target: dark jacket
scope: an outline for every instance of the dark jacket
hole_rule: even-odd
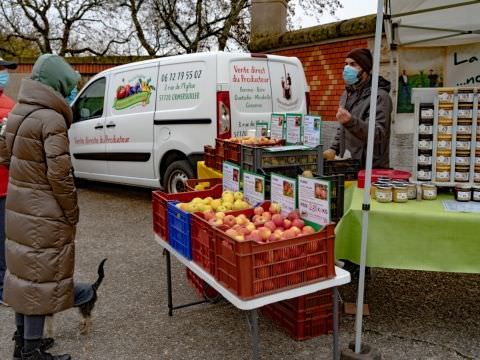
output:
[[[4,288],[4,299],[18,313],[29,315],[42,315],[56,313],[73,306],[74,294],[73,279],[75,246],[74,248],[75,227],[79,215],[76,190],[73,181],[69,151],[68,129],[72,121],[72,112],[64,98],[64,94],[71,85],[63,83],[63,89],[57,86],[58,91],[43,83],[30,79],[24,79],[20,90],[18,103],[9,115],[5,137],[0,140],[3,144],[0,155],[2,162],[10,162],[10,175],[6,207],[6,257],[7,269]],[[69,79],[69,83],[78,81],[78,75],[72,69],[70,73],[61,75]],[[60,73],[63,69],[56,64],[50,68]],[[43,67],[43,76],[49,76]]]
[[[331,147],[339,156],[343,157],[346,149],[350,151],[352,158],[361,160],[361,168],[365,167],[367,145],[371,87],[371,78],[358,88],[350,87],[342,94],[339,105],[351,113],[352,118],[348,124],[339,126],[334,142]],[[374,141],[373,164],[373,168],[389,168],[389,153],[390,133],[392,102],[389,95],[390,87],[390,83],[380,76],[377,100],[376,120]]]

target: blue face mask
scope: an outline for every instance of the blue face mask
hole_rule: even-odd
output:
[[[357,69],[349,65],[347,65],[344,67],[343,74],[343,78],[347,85],[352,85],[356,83],[357,83],[360,70]]]
[[[72,104],[78,93],[78,91],[76,87],[74,87],[71,92],[65,99],[69,105]]]
[[[10,79],[9,74],[7,70],[1,70],[0,73],[0,89],[2,89],[6,88],[8,84]]]

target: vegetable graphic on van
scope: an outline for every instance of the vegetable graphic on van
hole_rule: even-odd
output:
[[[139,78],[136,81],[122,85],[118,86],[116,90],[116,95],[113,106],[114,110],[121,110],[126,109],[138,104],[145,106],[149,104],[149,100],[152,92],[156,88],[150,84],[151,78],[144,80],[143,78]]]

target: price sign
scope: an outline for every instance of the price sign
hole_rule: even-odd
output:
[[[256,124],[255,131],[256,129],[255,133],[257,138],[264,137],[268,137],[269,135],[269,126],[268,122],[257,122]]]
[[[261,203],[265,201],[265,177],[261,175],[255,174],[244,170],[243,175],[243,190],[244,196],[246,200],[249,204],[254,205],[258,203]]]
[[[308,115],[304,117],[303,126],[304,124],[303,137],[303,141],[304,145],[311,147],[316,147],[320,145],[321,133],[321,116],[314,116]]]
[[[227,162],[223,162],[223,190],[229,190],[235,192],[240,190],[240,166]]]
[[[285,139],[285,131],[286,127],[285,114],[277,114],[275,113],[271,115],[270,129],[271,131],[270,137],[276,139]]]
[[[299,176],[298,181],[299,190],[298,188],[299,206],[300,214],[302,218],[322,226],[330,223],[331,219],[330,216],[330,205],[331,199],[330,192],[331,186],[329,181]]]
[[[303,116],[302,114],[286,114],[286,139],[287,143],[292,144],[299,144],[302,142]]]
[[[287,214],[292,211],[296,209],[297,187],[297,183],[296,179],[294,179],[280,175],[272,173],[271,178],[271,201],[275,202],[280,204],[282,209],[282,214]]]

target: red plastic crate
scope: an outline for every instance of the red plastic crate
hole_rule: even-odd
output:
[[[310,235],[305,235],[290,239],[261,244],[253,241],[237,241],[226,235],[221,229],[215,228],[216,279],[225,286],[242,298],[250,298],[261,296],[281,290],[300,286],[323,279],[335,277],[334,262],[334,225],[330,224],[320,231]],[[251,216],[253,209],[243,210],[247,217]]]
[[[215,264],[215,238],[214,229],[203,217],[203,213],[194,213],[191,217],[191,227],[190,231],[191,237],[192,260],[212,275],[215,276],[216,267]],[[232,211],[224,213],[227,215],[231,214],[235,216],[245,212],[240,210],[241,211]],[[266,202],[261,205],[266,212],[270,206],[270,202]]]
[[[211,168],[215,168],[216,164],[215,166],[216,157],[217,156],[213,155],[205,153],[204,156],[204,158],[205,166]]]
[[[293,309],[286,305],[286,301],[281,302],[268,305],[262,308],[262,313],[269,318],[295,340],[300,341],[310,339],[314,337],[329,333],[333,331],[333,309],[332,294],[330,290],[328,295],[330,299],[330,304],[320,305],[303,310]]]
[[[221,197],[223,189],[221,185],[217,185],[208,190],[188,192],[170,194],[158,190],[152,192],[153,229],[156,234],[166,241],[167,241],[168,237],[167,206],[167,202],[170,201],[189,202],[196,197],[204,198],[210,196],[216,198]]]
[[[204,148],[204,152],[205,154],[214,155],[216,154],[216,151],[214,147],[210,145],[205,145]]]
[[[225,160],[231,162],[239,164],[241,159],[241,143],[229,142],[228,141],[224,143]]]
[[[203,280],[192,271],[188,268],[186,268],[186,275],[187,279],[192,286],[195,290],[197,294],[201,297],[212,299],[218,296],[219,294],[215,289],[211,287]]]
[[[203,190],[207,190],[207,189],[219,184],[222,184],[222,178],[209,178],[207,179],[187,179],[185,183],[187,191],[196,191],[195,186],[201,183],[207,182],[210,184]]]
[[[215,155],[223,158],[225,156],[224,147],[226,140],[222,139],[216,138],[215,143]]]
[[[215,157],[215,164],[214,169],[219,171],[221,172],[223,171],[223,167],[224,157],[217,154]]]

